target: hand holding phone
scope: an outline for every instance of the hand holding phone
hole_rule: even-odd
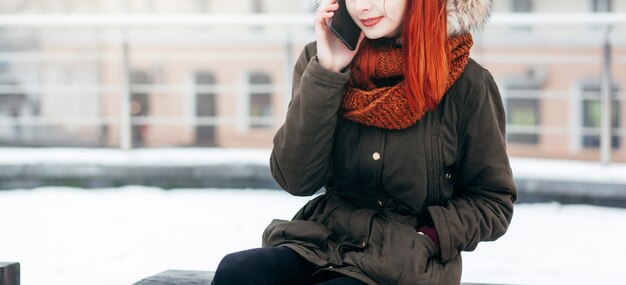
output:
[[[349,49],[353,51],[356,49],[361,31],[361,30],[358,26],[353,20],[348,11],[346,5],[345,0],[338,0],[339,8],[335,11],[334,15],[331,19],[328,24],[330,29]]]
[[[332,71],[340,72],[350,64],[356,55],[359,44],[364,35],[352,20],[346,9],[345,0],[340,0],[339,4],[337,0],[331,0],[320,7],[314,17],[316,39],[317,55],[318,62],[325,68]],[[348,32],[350,28],[344,29],[349,26],[340,24],[345,21],[345,23],[354,25],[351,35]],[[335,34],[339,32],[340,37]],[[331,28],[331,21],[333,28]]]

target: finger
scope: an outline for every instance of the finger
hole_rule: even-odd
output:
[[[320,30],[325,30],[327,27],[330,20],[334,15],[334,11],[338,9],[340,7],[339,6],[336,2],[336,0],[332,0],[331,2],[327,3],[321,7],[320,8],[317,12],[314,17],[314,25]]]
[[[335,13],[331,11],[329,12],[322,12],[315,15],[314,19],[322,21],[320,20],[322,19],[331,18],[334,14]]]
[[[328,14],[333,12],[339,8],[338,4],[328,4],[321,7],[320,8],[316,13],[314,19],[315,17],[315,22],[320,22],[323,20],[319,18],[328,19],[332,17],[335,14]]]
[[[325,12],[334,11],[338,9],[339,8],[339,4],[335,3],[336,4],[331,4],[325,5],[320,8],[318,12]]]
[[[326,24],[328,25],[330,21],[334,15],[334,12],[328,12],[327,15],[325,15],[324,19]]]
[[[314,23],[316,26],[323,27],[327,26],[329,20],[334,16],[334,12],[324,12],[326,13],[321,13],[317,14],[314,18]]]

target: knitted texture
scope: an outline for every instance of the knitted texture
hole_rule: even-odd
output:
[[[426,108],[413,112],[410,107],[406,94],[406,89],[404,80],[392,86],[378,87],[373,84],[371,80],[367,80],[368,84],[362,88],[347,86],[341,106],[341,115],[347,119],[364,125],[393,130],[405,129],[413,125],[428,111]],[[449,38],[449,56],[450,62],[446,90],[458,79],[469,61],[469,52],[473,44],[472,34],[463,34]],[[385,46],[380,49],[374,72],[372,77],[382,79],[403,76],[403,60],[401,47]],[[351,82],[359,82],[359,72],[352,67]],[[444,96],[441,93],[440,99]]]

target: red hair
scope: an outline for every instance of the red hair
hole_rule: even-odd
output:
[[[449,70],[447,19],[445,0],[407,0],[402,25],[402,43],[406,96],[413,111],[434,109],[446,90]],[[377,59],[377,47],[373,41],[365,39],[354,62],[358,66],[359,78],[365,82],[353,82],[358,86],[365,86],[373,74]]]

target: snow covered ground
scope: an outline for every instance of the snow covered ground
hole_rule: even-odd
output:
[[[32,190],[0,191],[0,261],[16,261],[21,263],[22,284],[97,285],[129,284],[167,269],[214,270],[223,256],[231,252],[260,246],[261,231],[274,218],[288,219],[310,198],[294,197],[280,191],[262,190],[192,189],[170,191],[136,186],[113,189],[40,188]],[[626,264],[626,247],[623,242],[626,231],[626,209],[550,204],[523,204],[517,206],[513,222],[506,236],[495,242],[481,244],[475,252],[464,254],[464,282],[477,282],[519,284],[626,284],[623,268]]]

